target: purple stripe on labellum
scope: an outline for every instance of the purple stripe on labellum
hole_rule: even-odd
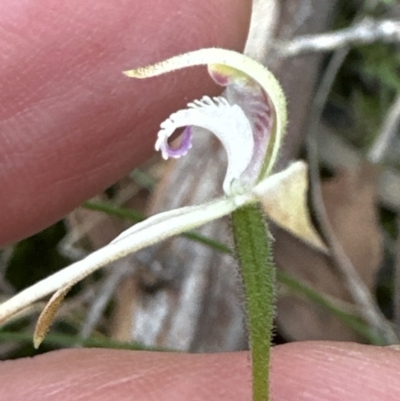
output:
[[[259,177],[267,151],[272,132],[274,116],[273,107],[268,96],[258,84],[252,81],[250,77],[233,69],[221,66],[221,71],[216,71],[209,67],[209,72],[214,80],[221,85],[226,85],[224,96],[212,98],[205,96],[188,104],[186,109],[179,110],[162,123],[155,146],[156,150],[161,150],[163,159],[174,158],[179,158],[187,154],[191,147],[192,127],[200,127],[215,134],[220,140],[225,148],[228,158],[228,165],[223,187],[225,193],[239,193],[245,191],[256,182]],[[168,140],[176,129],[182,127],[186,127],[182,134],[182,138],[179,147],[173,148],[169,145]]]
[[[209,73],[212,78],[218,85],[223,86],[227,86],[229,83],[229,76],[225,75],[209,70]]]
[[[155,150],[161,150],[163,159],[167,159],[171,157],[178,158],[186,154],[191,147],[191,143],[192,129],[196,133],[195,127],[203,128],[206,131],[214,133],[221,142],[225,149],[227,154],[228,162],[227,171],[223,185],[225,193],[230,193],[232,182],[240,180],[242,174],[246,169],[252,158],[254,151],[254,142],[251,123],[239,105],[235,104],[231,105],[225,97],[216,97],[212,98],[205,96],[199,100],[188,103],[187,108],[178,111],[174,113],[160,125],[160,129],[155,146]],[[183,137],[178,149],[173,149],[168,145],[168,140],[177,129],[183,127],[187,127],[183,133]]]
[[[192,141],[193,130],[191,126],[187,126],[184,130],[181,135],[181,140],[180,145],[176,148],[174,148],[170,147],[167,141],[164,142],[163,147],[168,157],[175,158],[179,158],[186,155],[189,150],[190,150],[192,146],[191,139]]]

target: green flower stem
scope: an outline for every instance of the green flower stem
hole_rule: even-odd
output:
[[[258,205],[252,204],[243,207],[232,213],[232,219],[235,245],[243,280],[245,297],[252,366],[253,401],[265,401],[270,399],[269,392],[269,374],[271,341],[273,327],[275,292],[275,268],[272,262],[271,253],[271,243],[264,217]]]

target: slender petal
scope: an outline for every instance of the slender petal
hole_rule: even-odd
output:
[[[32,286],[24,290],[0,305],[0,324],[6,321],[17,313],[38,300],[63,288],[72,286],[92,273],[102,267],[129,254],[173,236],[189,230],[231,213],[236,208],[253,200],[253,195],[244,195],[233,198],[222,198],[203,205],[185,207],[156,215],[134,226],[123,233],[108,245],[94,252],[85,258],[40,281]]]

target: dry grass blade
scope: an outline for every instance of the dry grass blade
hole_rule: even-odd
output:
[[[329,63],[315,97],[313,107],[313,119],[307,141],[307,148],[309,157],[310,171],[310,177],[312,184],[312,200],[318,222],[320,225],[320,230],[326,241],[329,247],[334,265],[343,276],[349,289],[363,316],[373,329],[384,338],[386,342],[390,344],[398,342],[398,338],[392,327],[379,308],[371,293],[359,276],[353,264],[335,235],[325,209],[322,193],[317,156],[318,154],[316,138],[323,108],[335,78],[348,53],[348,48],[342,48],[335,53]]]
[[[44,339],[50,328],[54,320],[55,315],[59,308],[61,303],[71,288],[71,286],[67,286],[59,290],[52,296],[43,310],[40,315],[37,322],[35,330],[33,339],[34,347],[37,349],[40,345]]]
[[[400,296],[399,298],[400,290],[400,235],[398,234],[396,245],[395,265],[394,280],[394,299],[393,303],[394,315],[394,323],[396,331],[400,337]],[[400,216],[398,216],[397,221],[397,225],[398,233],[400,233]]]
[[[354,171],[344,171],[322,184],[323,199],[327,214],[335,236],[342,245],[357,272],[363,285],[372,293],[375,289],[376,279],[382,260],[382,243],[376,205],[376,176],[373,166],[365,165]],[[332,263],[330,257],[303,245],[279,229],[273,233],[276,239],[275,254],[277,264],[292,276],[305,282],[316,291],[352,306],[360,316],[360,307],[356,306],[341,272]],[[279,298],[278,305],[278,324],[288,338],[296,340],[314,339],[344,341],[365,341],[365,337],[362,337],[334,314],[327,314],[324,306],[288,292]],[[338,307],[343,307],[339,302]]]
[[[391,144],[396,133],[396,129],[399,123],[400,119],[400,93],[396,98],[387,115],[385,119],[381,129],[376,139],[369,152],[368,157],[370,161],[374,163],[378,163],[382,162],[387,151]]]

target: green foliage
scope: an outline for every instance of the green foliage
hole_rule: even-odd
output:
[[[56,272],[70,262],[67,258],[63,257],[58,251],[57,247],[62,238],[65,236],[66,232],[63,222],[59,222],[37,234],[18,243],[14,250],[11,258],[8,263],[6,274],[6,278],[12,285],[18,291],[38,281],[52,273]]]
[[[330,99],[331,104],[339,105],[339,107],[346,108],[347,115],[351,115],[352,124],[348,125],[347,129],[342,130],[343,135],[356,147],[367,153],[374,140],[390,107],[395,96],[400,90],[400,54],[396,49],[395,45],[378,43],[371,45],[359,46],[351,51],[336,80]]]
[[[366,79],[374,80],[380,84],[383,91],[390,91],[395,92],[400,90],[400,53],[395,45],[382,44],[378,43],[373,45],[361,47],[358,50],[361,57],[360,70],[360,74],[363,74]]]

